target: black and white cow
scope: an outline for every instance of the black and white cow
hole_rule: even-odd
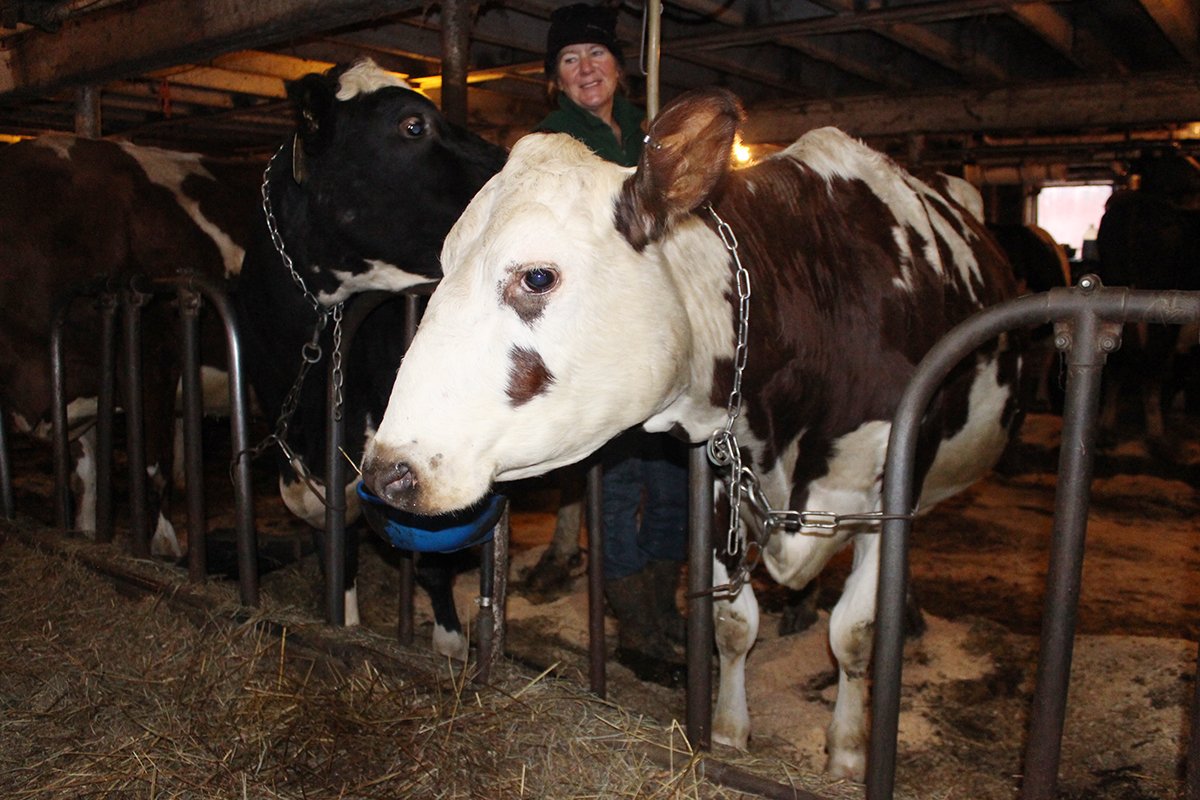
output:
[[[926,185],[835,128],[813,131],[779,154],[746,169],[731,170],[729,158],[741,114],[737,99],[722,89],[691,92],[669,105],[655,121],[637,171],[604,163],[567,135],[531,135],[517,142],[503,171],[478,193],[447,239],[442,256],[444,275],[396,380],[389,406],[364,460],[364,480],[392,505],[422,514],[469,507],[495,482],[532,476],[581,459],[634,423],[701,442],[724,425],[734,372],[738,301],[733,260],[716,229],[717,215],[731,227],[751,286],[748,349],[736,435],[772,506],[847,514],[877,510],[891,416],[908,377],[921,357],[949,328],[974,311],[1016,294],[1012,272],[980,223],[981,197],[963,181],[943,176]],[[855,524],[835,531],[809,529],[772,536],[763,557],[774,578],[796,589],[807,583],[837,550],[854,543],[854,567],[831,618],[831,645],[840,667],[839,693],[827,740],[829,772],[862,780],[865,767],[867,690],[878,567],[878,536]],[[952,375],[923,422],[923,509],[975,482],[1002,453],[1014,419],[1018,358],[1003,341],[968,358]],[[743,684],[745,658],[756,636],[759,609],[748,584],[736,597],[718,600],[714,611],[721,670],[714,739],[745,748],[750,726]],[[724,552],[715,554],[715,581],[725,583],[733,566]]]
[[[71,284],[102,276],[119,280],[134,275],[165,277],[189,272],[220,280],[238,273],[256,205],[256,166],[116,142],[82,139],[66,135],[49,135],[0,147],[0,406],[13,414],[19,429],[47,439],[50,413],[49,330],[53,303]],[[74,482],[79,490],[75,520],[78,530],[95,530],[94,419],[99,382],[98,352],[100,317],[87,302],[76,302],[64,332],[65,373],[70,424],[77,458]],[[147,461],[152,490],[166,491],[170,477],[174,395],[180,360],[174,336],[178,326],[165,300],[146,307],[146,336],[143,370],[148,382],[145,398]],[[150,544],[154,555],[177,556],[182,552],[171,524],[161,512]]]
[[[326,308],[368,290],[397,291],[441,278],[439,255],[444,237],[477,190],[504,164],[505,150],[447,122],[433,103],[366,59],[351,66],[306,76],[288,87],[297,120],[297,135],[285,144],[270,166],[269,203],[285,251],[310,294]],[[234,293],[246,346],[247,371],[267,417],[276,419],[300,368],[302,347],[312,336],[316,312],[288,271],[259,210],[258,224]],[[344,370],[348,383],[344,386],[347,454],[356,463],[385,406],[403,351],[404,300],[397,298],[378,307],[363,323]],[[309,371],[288,430],[288,443],[313,476],[313,485],[324,494],[327,370],[324,362]],[[417,579],[431,594],[437,619],[435,647],[441,652],[465,658],[466,644],[450,592],[450,575],[433,554],[418,561]],[[324,529],[324,505],[277,449],[281,492],[288,508],[317,529]],[[352,551],[347,557],[347,623],[357,622],[357,608],[352,579],[355,563]],[[350,522],[359,515],[353,480],[344,490]],[[333,322],[329,322],[320,342],[325,353],[332,351]]]

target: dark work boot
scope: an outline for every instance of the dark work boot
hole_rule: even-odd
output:
[[[650,571],[645,569],[630,576],[606,581],[605,595],[618,621],[618,645],[616,653],[617,661],[633,671],[640,680],[656,683],[671,688],[681,688],[686,685],[686,665],[662,632],[655,611]]]
[[[645,569],[651,582],[655,611],[658,617],[659,625],[668,641],[676,645],[685,646],[687,639],[687,623],[677,604],[676,598],[683,564],[679,562],[653,559]]]

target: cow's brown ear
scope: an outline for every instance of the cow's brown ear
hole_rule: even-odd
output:
[[[625,181],[615,209],[615,226],[638,252],[661,236],[672,222],[705,202],[728,170],[731,154],[742,112],[736,96],[724,89],[706,88],[691,91],[679,97],[667,106],[653,122],[636,173]]]

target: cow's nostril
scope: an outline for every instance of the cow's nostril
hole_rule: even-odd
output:
[[[399,506],[411,492],[416,484],[416,476],[408,464],[398,463],[385,473],[379,483],[377,494],[386,502],[394,506]]]

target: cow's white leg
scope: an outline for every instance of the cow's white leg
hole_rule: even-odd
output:
[[[76,442],[80,449],[80,454],[75,464],[74,477],[74,487],[78,500],[75,518],[75,530],[94,534],[97,528],[96,515],[97,493],[97,460],[96,456],[97,440],[96,427],[91,427],[77,437]]]
[[[172,524],[160,510],[156,527],[151,540],[151,554],[155,557],[177,559],[182,558],[183,552]]]
[[[469,656],[469,645],[465,632],[448,630],[435,622],[432,639],[432,645],[435,652],[441,655],[465,662]]]
[[[847,579],[842,595],[830,615],[830,645],[839,667],[839,685],[832,721],[827,731],[826,748],[828,756],[826,771],[836,776],[863,782],[865,777],[868,737],[868,688],[867,675],[872,653],[879,552],[879,539],[877,535],[863,534],[856,537],[852,572]]]
[[[712,738],[716,742],[740,749],[747,748],[750,728],[745,686],[745,666],[747,654],[756,640],[759,624],[759,608],[751,586],[747,582],[736,598],[715,600],[713,609],[716,642],[719,656],[719,680],[718,697],[713,719]],[[724,565],[714,558],[713,585],[727,584],[729,577]]]
[[[360,618],[357,594],[357,582],[355,580],[350,587],[345,590],[344,599],[344,622],[346,626],[356,626],[360,625]]]
[[[150,465],[146,470],[149,483],[153,486],[159,500],[160,507],[156,527],[151,539],[150,548],[152,556],[163,558],[178,559],[182,557],[183,552],[178,540],[176,532],[172,524],[165,516],[165,496],[169,488],[166,480],[157,465]]]

